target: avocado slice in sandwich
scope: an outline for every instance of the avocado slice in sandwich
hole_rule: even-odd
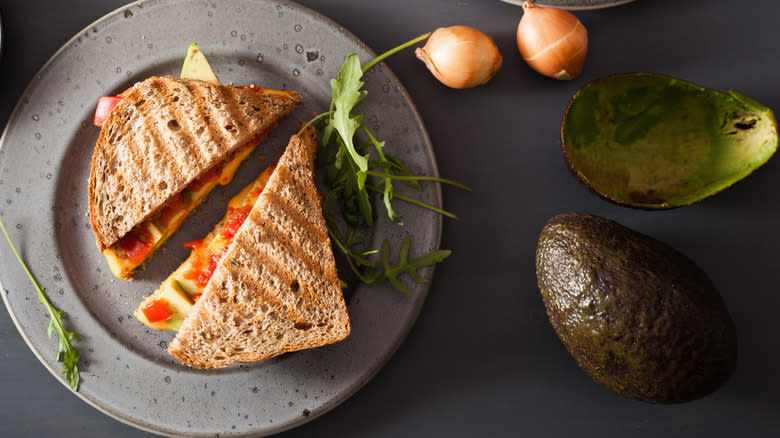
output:
[[[189,48],[182,67],[180,77],[184,79],[194,79],[217,85],[221,84],[213,71],[205,56],[196,43],[192,43]]]

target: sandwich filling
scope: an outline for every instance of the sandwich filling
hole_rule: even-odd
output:
[[[145,299],[135,311],[137,319],[148,326],[155,329],[177,330],[189,311],[200,296],[213,273],[225,249],[229,246],[238,230],[249,214],[275,168],[275,163],[265,169],[260,176],[229,201],[227,211],[224,217],[206,237],[184,244],[192,250],[188,259],[166,279],[155,293]],[[218,177],[215,181],[221,181]]]
[[[179,193],[171,198],[164,207],[136,226],[112,246],[102,251],[113,274],[120,278],[128,278],[133,270],[139,266],[175,232],[190,213],[201,203],[216,186],[229,184],[240,165],[277,125],[273,125],[240,148],[235,150],[225,161],[206,172]],[[112,110],[121,100],[126,91],[114,97],[102,98],[96,111],[95,124],[101,126]],[[234,86],[256,92],[290,95],[287,91],[271,90],[253,84],[246,86]]]
[[[136,226],[111,247],[105,249],[103,253],[113,274],[118,277],[125,278],[136,268],[142,264],[172,233],[176,231],[189,214],[206,199],[209,193],[218,185],[228,185],[240,165],[254,150],[275,127],[271,127],[256,137],[246,145],[234,151],[225,162],[212,168],[197,179],[167,202],[165,206],[147,220]]]

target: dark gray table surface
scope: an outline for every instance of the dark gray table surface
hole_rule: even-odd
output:
[[[590,52],[583,75],[571,82],[559,82],[536,75],[523,63],[516,49],[514,33],[521,9],[498,1],[410,0],[380,1],[340,0],[307,0],[299,2],[337,20],[378,53],[437,26],[470,24],[493,36],[504,56],[504,67],[487,86],[465,91],[449,90],[434,80],[409,50],[387,61],[413,97],[432,138],[441,174],[473,186],[473,194],[444,187],[444,204],[461,218],[444,222],[442,246],[455,252],[437,271],[427,302],[410,336],[386,366],[365,388],[329,413],[280,437],[336,436],[351,437],[593,436],[684,437],[780,436],[780,352],[777,327],[780,291],[776,283],[780,178],[778,157],[735,187],[699,204],[671,211],[651,212],[621,208],[595,198],[568,175],[559,151],[559,127],[565,104],[576,89],[590,80],[613,73],[647,70],[686,79],[715,89],[735,88],[775,109],[780,109],[780,31],[777,24],[780,6],[776,1],[691,0],[679,1],[643,0],[616,8],[577,14],[590,31]],[[738,329],[740,354],[737,371],[716,393],[702,399],[681,405],[659,406],[626,400],[598,386],[579,369],[550,328],[536,284],[534,264],[535,243],[542,225],[553,214],[578,210],[606,216],[660,239],[689,255],[709,273],[728,305]],[[89,407],[54,379],[27,348],[5,309],[0,314],[0,437],[148,436]],[[5,126],[20,94],[39,68],[70,37],[106,13],[128,2],[121,0],[5,0],[0,4],[5,28],[3,57],[0,66],[0,126]]]

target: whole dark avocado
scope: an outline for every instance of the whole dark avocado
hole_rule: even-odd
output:
[[[579,364],[596,382],[625,397],[652,403],[676,403],[689,401],[711,393],[727,379],[735,367],[737,355],[737,339],[734,324],[723,301],[708,276],[687,257],[665,244],[607,219],[585,214],[571,213],[556,216],[549,220],[541,232],[536,253],[537,279],[550,321],[563,343]]]

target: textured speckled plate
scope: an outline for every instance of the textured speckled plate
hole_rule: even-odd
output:
[[[541,6],[549,6],[569,10],[582,10],[601,9],[621,5],[635,1],[636,0],[539,0],[534,2]],[[501,0],[513,4],[521,5],[526,1],[524,0]]]
[[[37,74],[21,98],[0,141],[0,213],[30,267],[57,307],[68,313],[67,327],[86,336],[77,346],[82,354],[80,398],[107,414],[141,429],[172,436],[257,436],[279,432],[317,417],[346,399],[378,372],[404,339],[418,315],[427,293],[427,285],[412,285],[414,297],[408,297],[385,286],[357,287],[348,294],[353,330],[349,340],[331,346],[291,354],[258,363],[206,372],[185,367],[168,356],[165,348],[174,334],[149,330],[132,318],[132,310],[188,255],[181,243],[205,235],[224,213],[227,200],[279,153],[299,124],[327,108],[330,94],[329,79],[336,75],[346,54],[357,53],[364,62],[374,56],[361,42],[329,19],[291,2],[267,0],[152,0],[133,3],[98,20],[65,44]],[[304,105],[274,131],[262,147],[244,164],[231,185],[215,191],[132,283],[114,279],[96,248],[87,215],[87,184],[91,155],[99,131],[91,123],[97,97],[115,93],[152,74],[177,74],[189,43],[197,41],[223,82],[256,83],[271,88],[294,89],[302,93]],[[367,98],[360,108],[377,135],[418,174],[437,175],[432,147],[416,110],[402,85],[382,64],[366,75]],[[46,333],[48,317],[6,243],[0,241],[0,269],[3,299],[19,330],[35,354],[60,382],[65,383],[55,358],[57,345]],[[376,248],[387,233],[397,249],[403,233],[413,234],[415,255],[438,247],[442,220],[438,216],[397,204],[406,226],[397,228],[380,216],[378,232],[368,238]],[[441,205],[439,186],[429,184],[421,196],[425,202]],[[432,269],[422,274],[430,279]]]

